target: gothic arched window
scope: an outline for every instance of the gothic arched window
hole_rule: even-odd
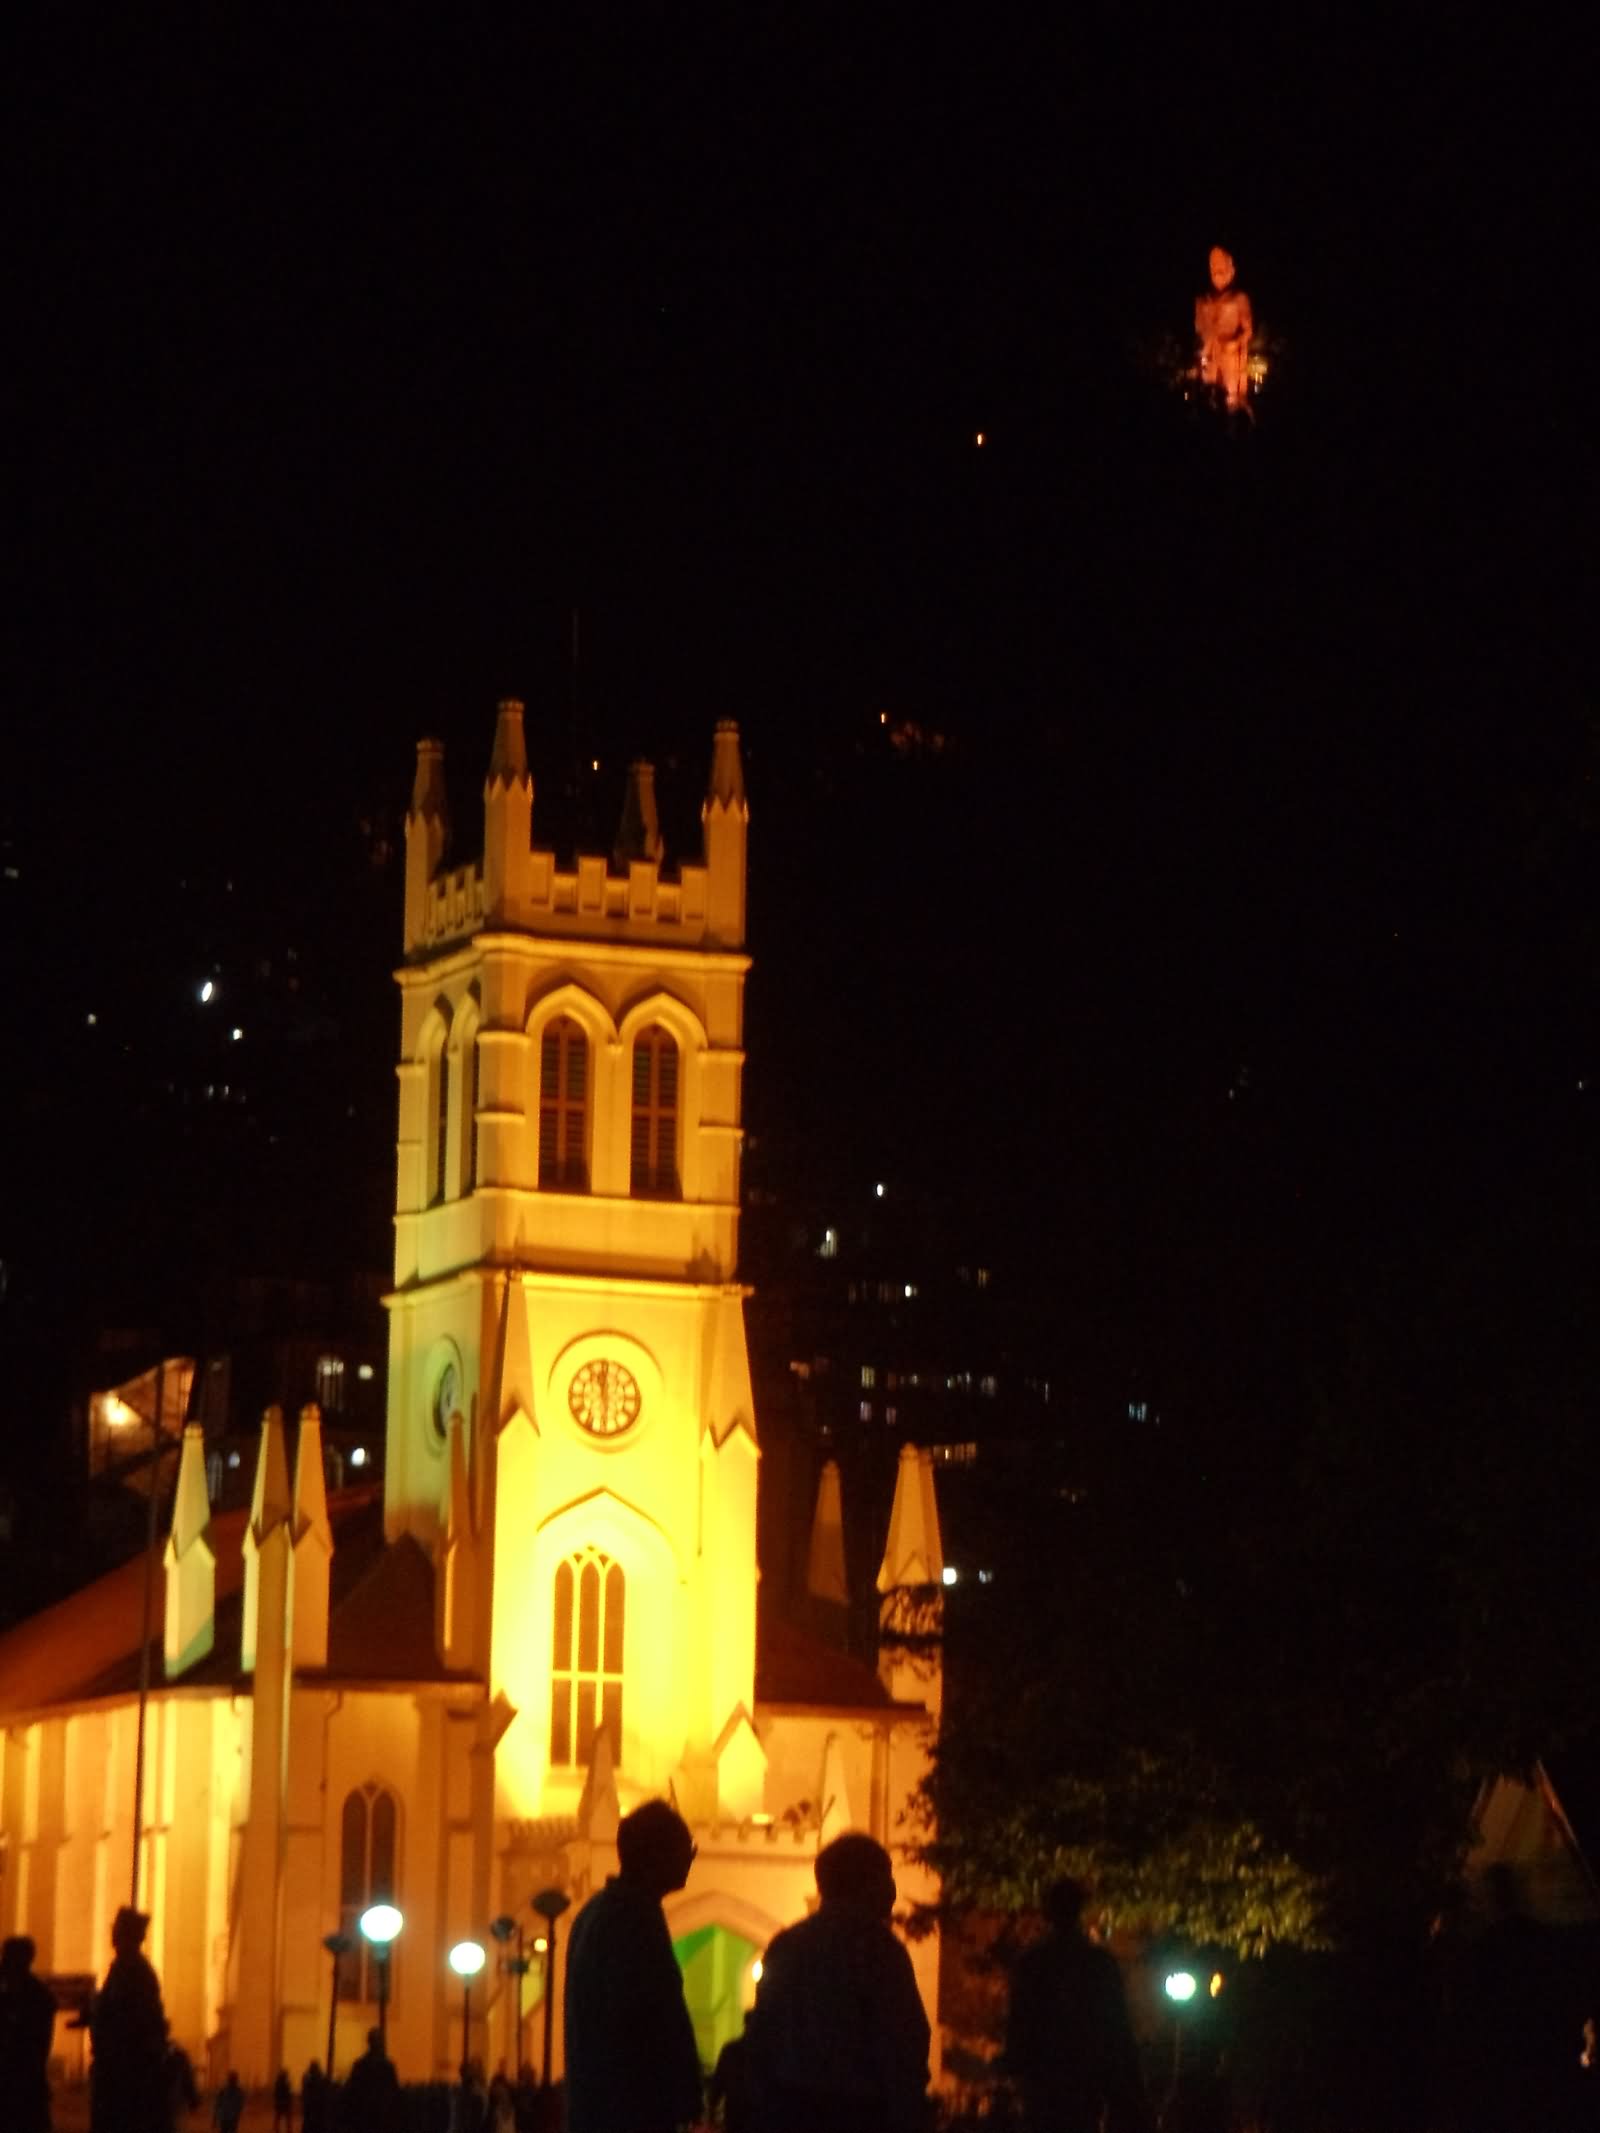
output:
[[[658,1024],[638,1034],[633,1051],[631,1134],[631,1191],[636,1197],[677,1198],[680,1192],[677,1147],[679,1055],[677,1042],[668,1030]]]
[[[538,1182],[542,1188],[582,1192],[588,1190],[587,1129],[589,1044],[583,1028],[569,1016],[560,1016],[546,1027],[541,1040],[540,1065]]]
[[[374,2001],[378,1998],[374,1958],[359,1932],[359,1918],[372,1903],[395,1900],[397,1886],[398,1806],[394,1793],[370,1783],[350,1792],[345,1798],[341,1820],[340,1882],[340,1930],[354,1945],[340,1961],[338,1995],[341,2000]]]
[[[474,1033],[469,1040],[471,1064],[467,1078],[470,1112],[463,1141],[463,1166],[462,1187],[463,1193],[472,1191],[476,1186],[478,1170],[478,1114],[481,1097],[481,1039]]]
[[[620,1753],[624,1648],[625,1582],[621,1566],[592,1548],[560,1564],[555,1574],[550,1765],[588,1767],[599,1731],[610,1731],[614,1751]]]

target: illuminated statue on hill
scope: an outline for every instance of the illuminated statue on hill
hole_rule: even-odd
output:
[[[1230,254],[1221,247],[1213,247],[1208,258],[1212,291],[1200,294],[1195,303],[1195,327],[1200,346],[1200,376],[1203,384],[1220,390],[1230,411],[1245,406],[1250,384],[1250,349],[1253,327],[1251,300],[1235,283],[1235,264]]]

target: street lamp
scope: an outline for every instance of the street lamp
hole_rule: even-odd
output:
[[[463,2016],[461,2078],[464,2087],[467,2080],[467,2071],[470,2058],[470,1997],[472,1980],[485,1968],[486,1952],[481,1943],[464,1939],[450,1949],[447,1960],[452,1971],[463,1981]]]
[[[1177,1969],[1167,1974],[1164,1981],[1164,1991],[1174,2007],[1174,2041],[1173,2082],[1175,2090],[1180,2075],[1183,2031],[1179,2010],[1195,1997],[1198,1987],[1194,1973],[1184,1969]]]
[[[542,2088],[549,2089],[552,2083],[553,2019],[553,1997],[558,1919],[570,1905],[570,1899],[562,1890],[551,1887],[540,1891],[531,1898],[531,1908],[546,1922],[548,1943],[544,1957],[544,1996]]]
[[[360,1932],[371,1948],[378,1973],[379,2037],[381,2054],[387,2057],[387,2012],[389,1996],[389,1967],[391,1946],[404,1924],[402,1912],[391,1903],[380,1902],[371,1906],[361,1914],[358,1923]]]
[[[514,2080],[522,2059],[522,1979],[526,1974],[529,1966],[523,1951],[523,1930],[519,1921],[509,1914],[502,1914],[491,1921],[489,1931],[502,1950],[501,1965],[503,1972],[515,1979],[515,2038],[507,2041],[506,2057],[511,2075]],[[514,1938],[517,1945],[516,1955],[504,1952]],[[512,2001],[507,1999],[507,2027],[511,2025]]]
[[[336,2019],[340,1966],[342,1960],[352,1952],[355,1942],[341,1931],[325,1935],[322,1944],[332,1959],[332,1967],[326,2062],[326,2079],[331,2084],[334,2078]]]

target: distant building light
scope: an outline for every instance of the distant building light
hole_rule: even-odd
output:
[[[237,1470],[241,1464],[241,1455],[236,1449],[227,1454],[227,1465],[230,1470]]]
[[[953,1587],[958,1583],[959,1573],[955,1566],[946,1564],[942,1570],[941,1581],[946,1587]]]
[[[838,1254],[839,1239],[837,1229],[830,1226],[824,1229],[821,1243],[818,1248],[818,1256],[827,1259],[835,1259]]]
[[[86,1014],[86,1025],[92,1028],[97,1026],[97,1016],[95,1012],[91,1011]]]
[[[982,449],[985,443],[985,432],[980,429],[975,434],[975,447]]]
[[[992,1375],[985,1375],[980,1378],[979,1389],[981,1396],[988,1398],[996,1397],[997,1390],[997,1378]]]
[[[858,1414],[860,1422],[871,1422],[873,1409],[870,1401],[863,1400],[859,1404]]]
[[[904,1286],[904,1297],[909,1300],[915,1298],[917,1294],[917,1288],[915,1284],[907,1282]]]
[[[981,1289],[986,1289],[990,1284],[990,1270],[985,1267],[979,1267],[976,1271],[976,1286]]]
[[[893,1405],[888,1405],[885,1410],[884,1419],[886,1426],[894,1426],[897,1422],[897,1408]]]
[[[881,1200],[886,1196],[886,1185],[882,1182],[877,1182],[874,1186],[874,1196]]]
[[[374,1367],[369,1363],[358,1364],[357,1375],[359,1380],[363,1382],[370,1382],[374,1376]]]
[[[876,1384],[877,1375],[875,1366],[869,1365],[862,1365],[860,1373],[860,1382],[863,1389],[873,1389]]]
[[[993,1572],[982,1568],[977,1574],[977,1578],[980,1585],[985,1585],[993,1582]]]
[[[364,1447],[357,1445],[350,1454],[350,1464],[357,1469],[366,1466],[368,1456]]]
[[[237,1042],[242,1040],[244,1034],[242,1027],[234,1026],[231,1031],[231,1041]]]
[[[198,990],[198,998],[201,1004],[209,1004],[214,997],[216,988],[212,980],[208,978],[202,982]]]
[[[1197,1981],[1191,1972],[1179,1970],[1168,1974],[1164,1982],[1164,1988],[1168,1997],[1176,2002],[1186,2002],[1194,1997],[1197,1987]]]

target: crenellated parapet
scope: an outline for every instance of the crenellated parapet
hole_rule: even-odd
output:
[[[569,868],[531,842],[534,794],[523,745],[521,704],[501,704],[485,790],[485,844],[483,858],[446,867],[442,746],[433,740],[422,743],[408,832],[405,951],[413,959],[430,956],[488,927],[583,941],[599,940],[689,948],[738,948],[743,944],[748,811],[736,723],[719,722],[703,810],[703,857],[671,867],[665,860],[657,817],[652,766],[641,761],[631,765],[613,854],[580,854]]]

